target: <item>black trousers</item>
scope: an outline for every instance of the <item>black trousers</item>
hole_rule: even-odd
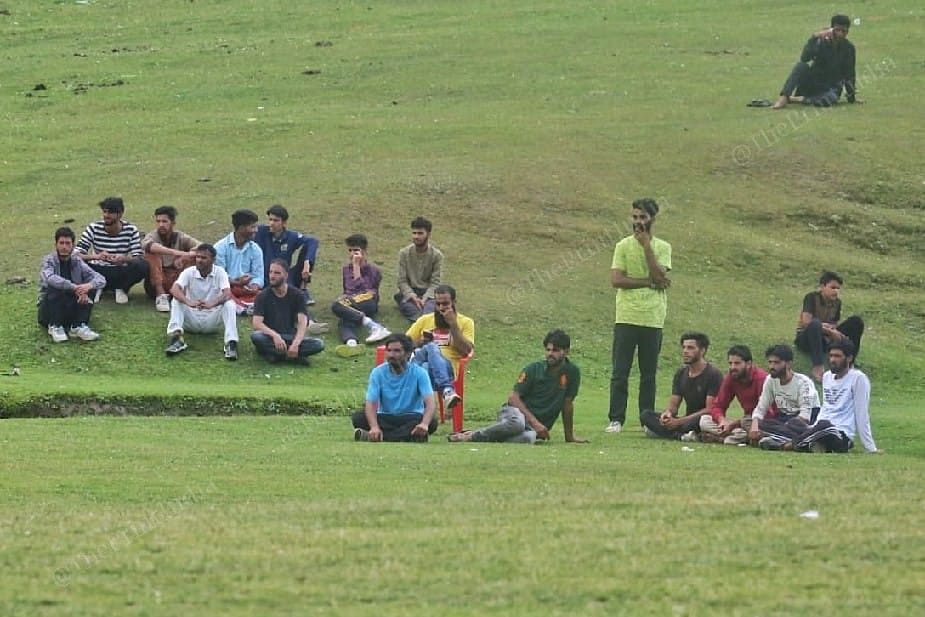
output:
[[[851,439],[827,420],[821,420],[793,439],[794,450],[801,452],[811,452],[813,444],[822,444],[828,452],[846,453],[854,446]]]
[[[90,267],[104,276],[106,283],[105,289],[110,290],[121,289],[127,292],[133,285],[144,280],[148,273],[149,267],[147,262],[143,259],[135,259],[123,265],[111,265],[105,266],[89,263]]]
[[[613,332],[612,365],[609,417],[610,421],[618,421],[625,425],[626,410],[628,399],[628,384],[630,370],[633,364],[634,357],[638,352],[640,379],[638,402],[640,416],[644,411],[655,409],[657,364],[662,342],[662,329],[621,323],[615,323]]]
[[[798,332],[795,341],[797,348],[810,354],[813,366],[819,366],[825,363],[828,342],[823,335],[822,324],[819,319],[815,318],[803,330]],[[861,341],[865,326],[862,318],[858,316],[852,316],[837,325],[836,329],[850,339],[855,347],[855,359],[859,356]]]
[[[805,103],[825,107],[831,106],[837,102],[840,88],[819,83],[812,74],[810,64],[803,62],[797,62],[792,69],[780,91],[780,95],[790,96],[795,94],[806,97]]]
[[[421,422],[422,416],[416,413],[406,413],[402,414],[377,414],[377,419],[383,434],[383,440],[387,442],[394,442],[427,441],[427,437],[419,438],[412,437],[411,432],[414,427]],[[351,419],[354,428],[369,430],[370,426],[363,410],[353,414]],[[428,435],[432,434],[438,429],[438,422],[435,414],[428,427]]]
[[[373,317],[378,311],[378,296],[368,291],[354,296],[346,296],[335,301],[331,307],[332,312],[339,318],[338,328],[340,337],[343,342],[351,339],[358,340],[357,330],[362,324],[364,317]]]
[[[38,312],[38,321],[41,326],[46,327],[50,325],[59,325],[67,328],[81,324],[88,324],[93,306],[91,303],[85,304],[78,303],[76,296],[73,292],[49,288],[39,303]]]
[[[661,424],[660,419],[660,412],[652,410],[646,410],[640,414],[640,421],[642,425],[660,437],[668,439],[680,439],[681,435],[693,430],[700,432],[699,427],[701,416],[689,418],[684,418],[681,426],[677,429],[669,429]]]

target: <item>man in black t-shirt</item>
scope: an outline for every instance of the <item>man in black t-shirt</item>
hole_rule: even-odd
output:
[[[798,349],[810,354],[812,363],[812,375],[817,382],[821,382],[824,371],[826,352],[830,343],[850,339],[854,345],[855,357],[859,354],[864,327],[864,322],[860,316],[852,316],[840,323],[841,309],[840,290],[844,281],[836,272],[826,271],[821,276],[818,290],[807,294],[804,299],[798,322],[795,343]]]
[[[274,259],[269,266],[269,285],[256,296],[254,307],[252,341],[259,355],[271,362],[279,362],[287,360],[306,365],[308,364],[308,356],[318,353],[325,348],[322,339],[304,336],[310,320],[306,310],[306,302],[302,291],[287,284],[288,265],[283,259]]]
[[[715,367],[704,359],[709,346],[709,338],[704,333],[689,332],[682,335],[680,341],[684,366],[677,371],[673,380],[672,394],[666,409],[660,413],[653,410],[645,410],[639,415],[647,436],[690,441],[697,441],[701,416],[708,415],[723,378],[723,374]],[[677,417],[682,398],[685,404],[686,416]]]

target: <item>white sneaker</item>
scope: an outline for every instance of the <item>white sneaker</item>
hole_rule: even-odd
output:
[[[115,289],[115,302],[118,304],[127,304],[129,301],[128,295],[125,290],[119,289]]]
[[[605,426],[604,432],[616,434],[622,432],[622,423],[618,421],[611,421],[606,428]]]
[[[50,336],[55,343],[60,343],[68,341],[68,336],[63,327],[54,325],[49,325],[47,331]]]
[[[91,329],[85,323],[78,326],[72,326],[69,332],[71,337],[79,338],[84,341],[94,341],[100,338],[99,334]]]
[[[391,333],[386,327],[380,324],[375,324],[370,327],[370,334],[365,340],[366,343],[376,343],[388,337]]]
[[[699,437],[695,430],[690,430],[689,432],[685,433],[680,436],[680,441],[685,442],[699,442]]]
[[[158,296],[157,296],[155,305],[157,312],[170,312],[170,302],[171,296],[168,294],[163,294]]]

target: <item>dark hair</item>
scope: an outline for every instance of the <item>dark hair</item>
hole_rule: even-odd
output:
[[[451,286],[447,284],[441,284],[434,288],[434,295],[439,294],[450,294],[451,301],[455,302],[456,298],[456,290]]]
[[[768,358],[774,356],[785,362],[792,362],[794,357],[792,348],[786,344],[776,344],[778,345],[773,345],[767,348],[765,352],[765,357]]]
[[[842,351],[846,357],[852,357],[852,361],[851,364],[853,364],[853,357],[855,356],[856,350],[855,346],[852,340],[847,338],[840,340],[831,342],[829,345],[829,351],[836,349]]]
[[[368,246],[368,241],[365,235],[358,233],[349,236],[345,239],[345,243],[348,248],[359,248],[363,250],[366,250]]]
[[[851,22],[849,16],[841,14],[837,14],[832,16],[830,23],[831,27],[840,26],[850,30]]]
[[[123,200],[121,197],[107,197],[98,203],[99,207],[103,210],[113,212],[124,213],[125,209]]]
[[[753,360],[752,354],[748,346],[742,345],[732,345],[727,352],[727,356],[736,356],[740,358],[746,362],[752,362]]]
[[[411,338],[407,334],[395,332],[388,335],[383,341],[383,345],[387,350],[389,343],[399,342],[401,345],[403,350],[406,354],[410,354],[414,347],[414,344]]]
[[[842,277],[834,271],[824,271],[821,276],[819,280],[819,284],[823,286],[833,281],[837,281],[841,285],[845,284]]]
[[[160,215],[166,215],[172,223],[176,220],[177,212],[176,208],[168,205],[157,207],[154,213],[155,218]]]
[[[284,222],[288,221],[289,214],[286,208],[281,205],[277,204],[271,206],[266,212],[267,216],[271,215],[279,217]]]
[[[646,197],[646,198],[635,199],[632,204],[632,208],[641,210],[647,212],[652,219],[659,213],[659,207],[654,199]]]
[[[58,228],[55,232],[55,243],[62,237],[66,237],[70,238],[73,242],[76,238],[74,231],[68,226],[64,226]]]
[[[290,264],[282,258],[276,258],[270,261],[270,265],[276,264],[283,268],[284,272],[288,273],[290,269]]]
[[[212,244],[206,243],[201,243],[193,249],[197,252],[205,252],[210,254],[213,259],[216,257],[216,250]]]
[[[544,348],[551,344],[555,349],[566,350],[570,349],[570,338],[567,333],[560,329],[555,329],[549,332],[548,332],[543,341]]]
[[[686,332],[681,335],[679,342],[682,346],[685,340],[694,340],[699,348],[704,351],[708,349],[710,344],[710,340],[706,334],[698,332]]]
[[[232,214],[231,219],[232,224],[235,229],[256,223],[258,220],[257,214],[248,209],[238,209]]]
[[[410,227],[412,230],[417,229],[425,229],[429,234],[432,230],[432,223],[428,220],[420,216],[411,221]]]

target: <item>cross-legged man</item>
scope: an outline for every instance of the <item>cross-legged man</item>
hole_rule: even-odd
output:
[[[499,409],[496,423],[480,429],[450,434],[447,439],[452,442],[500,442],[533,444],[538,439],[545,441],[550,439],[550,431],[561,414],[565,442],[587,443],[586,440],[576,438],[573,431],[574,401],[578,394],[581,377],[579,367],[569,360],[570,338],[566,332],[557,329],[549,332],[544,339],[545,360],[531,363],[522,370],[506,403]]]
[[[823,375],[823,402],[817,421],[805,431],[794,438],[790,444],[784,444],[783,449],[793,449],[797,451],[821,453],[829,452],[844,453],[853,448],[855,436],[859,436],[864,449],[869,453],[880,453],[872,436],[869,411],[870,381],[864,373],[853,366],[854,345],[850,340],[839,340],[830,345],[828,355],[830,370]]]
[[[751,351],[746,345],[734,345],[727,351],[728,371],[724,377],[709,414],[700,418],[700,433],[702,441],[712,443],[723,443],[727,445],[745,444],[747,437],[746,431],[742,426],[742,419],[730,418],[728,414],[729,407],[733,399],[737,399],[742,409],[744,419],[749,419],[760,397],[764,381],[767,377],[767,372],[754,365]]]
[[[820,405],[818,394],[811,379],[805,375],[792,371],[793,351],[789,345],[780,344],[768,348],[765,353],[768,365],[768,377],[764,382],[761,395],[750,420],[743,420],[743,426],[747,432],[750,444],[769,450],[779,450],[783,445],[807,429]]]
[[[420,216],[411,221],[412,243],[399,251],[398,272],[398,292],[395,297],[400,311],[409,321],[414,322],[423,315],[435,311],[434,296],[436,288],[441,283],[444,254],[430,242],[432,222]]]
[[[434,413],[434,395],[429,378],[425,370],[409,361],[414,344],[406,334],[394,333],[388,335],[383,342],[386,354],[386,362],[374,368],[370,373],[365,400],[364,410],[353,414],[354,439],[358,441],[379,442],[426,442],[429,435],[437,431],[438,423]]]
[[[231,219],[233,231],[215,243],[216,255],[216,264],[226,271],[230,280],[232,297],[237,306],[238,313],[252,313],[256,296],[264,288],[265,282],[262,250],[253,239],[256,233],[258,217],[252,210],[240,209],[233,213]]]
[[[654,236],[652,228],[660,207],[653,199],[644,198],[633,201],[632,216],[633,233],[619,241],[615,246],[611,268],[611,286],[616,289],[616,315],[613,333],[611,386],[610,391],[609,423],[604,430],[608,433],[620,433],[625,422],[630,371],[635,357],[638,353],[640,379],[638,398],[639,412],[655,409],[657,364],[662,342],[662,332],[667,310],[667,289],[670,284],[667,274],[671,267],[671,244]]]
[[[258,354],[268,361],[274,363],[288,361],[304,365],[309,365],[308,357],[324,350],[324,342],[320,339],[306,336],[309,320],[304,295],[300,289],[288,285],[288,265],[282,260],[276,260],[270,264],[268,287],[259,293],[254,303],[251,340]]]
[[[204,243],[195,248],[195,266],[188,267],[181,272],[171,288],[172,301],[167,332],[171,340],[166,350],[167,356],[175,356],[189,347],[183,337],[184,332],[205,333],[224,331],[224,357],[232,361],[237,360],[238,335],[235,305],[231,298],[230,283],[226,272],[220,266],[214,265],[216,251],[212,245]]]
[[[55,250],[43,259],[40,271],[40,286],[38,306],[38,323],[47,329],[49,335],[56,344],[66,342],[70,336],[86,341],[98,340],[99,335],[89,327],[90,316],[94,304],[93,296],[107,284],[105,278],[79,258],[74,258],[75,233],[68,227],[59,227],[55,233]]]
[[[132,286],[145,279],[148,269],[141,247],[138,227],[123,219],[125,207],[121,197],[108,197],[99,203],[102,215],[101,220],[92,223],[86,227],[77,244],[77,254],[95,270],[104,276],[106,283],[105,289],[114,291],[116,304],[126,304],[129,300],[128,292]]]
[[[676,373],[673,380],[672,393],[667,408],[660,413],[653,410],[644,411],[639,415],[647,436],[688,441],[697,441],[701,418],[708,417],[723,378],[722,373],[704,358],[709,346],[709,338],[705,334],[697,332],[683,333],[680,340],[683,365]],[[685,404],[686,415],[679,418],[678,413],[682,399]]]

